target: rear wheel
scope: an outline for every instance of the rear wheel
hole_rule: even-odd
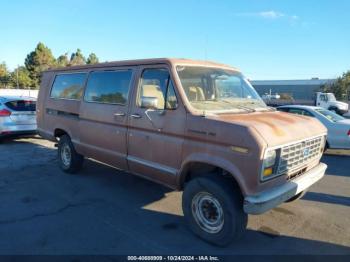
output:
[[[227,179],[213,175],[195,178],[188,183],[185,187],[182,204],[185,218],[191,229],[195,234],[204,240],[212,244],[220,246],[225,246],[241,237],[245,231],[247,224],[247,215],[243,210],[243,198],[238,189],[233,186]]]
[[[74,173],[78,172],[81,168],[84,160],[84,157],[76,152],[73,144],[71,141],[70,137],[68,135],[64,135],[60,137],[58,145],[58,156],[60,168],[65,172],[68,173]]]

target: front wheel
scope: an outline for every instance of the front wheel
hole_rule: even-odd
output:
[[[185,186],[182,203],[183,211],[190,228],[197,236],[210,243],[219,246],[226,246],[233,241],[239,239],[245,231],[247,224],[247,215],[243,210],[243,198],[237,188],[224,178],[219,177],[211,176],[199,177],[192,180]]]
[[[58,145],[58,155],[59,163],[60,167],[64,172],[73,174],[74,173],[78,172],[81,168],[83,163],[84,157],[76,152],[73,144],[71,141],[70,137],[68,135],[64,135],[60,137]]]

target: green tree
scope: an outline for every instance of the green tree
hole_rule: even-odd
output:
[[[11,76],[9,71],[5,62],[1,62],[3,63],[0,63],[0,88],[8,88],[10,86],[11,82]]]
[[[341,77],[337,78],[335,82],[328,84],[324,85],[322,88],[323,92],[330,92],[334,93],[334,94],[338,100],[348,100],[350,97],[350,71],[344,73]]]
[[[34,87],[38,87],[40,82],[40,77],[42,72],[54,66],[56,61],[50,49],[46,46],[43,43],[39,42],[34,51],[33,51],[29,54],[27,56],[25,60],[25,66],[28,71],[33,82],[32,82]]]
[[[65,67],[69,65],[69,62],[68,55],[66,52],[65,54],[58,57],[56,61],[57,68],[58,67]]]
[[[79,65],[84,65],[86,64],[86,60],[80,49],[77,49],[77,51],[71,55],[70,62],[69,64],[72,66]]]
[[[13,87],[26,88],[32,87],[32,79],[31,79],[29,71],[23,66],[21,66],[14,70],[11,74],[12,85]]]
[[[87,64],[95,64],[99,63],[99,60],[95,53],[90,53],[90,54],[87,59]]]

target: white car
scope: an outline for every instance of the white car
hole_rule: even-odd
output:
[[[31,97],[0,96],[0,139],[6,136],[19,135],[35,134],[37,129],[36,116],[36,99]]]
[[[327,143],[327,148],[334,149],[350,149],[350,119],[347,119],[333,112],[320,107],[309,106],[295,105],[291,105],[287,106],[282,106],[277,108],[277,110],[306,116],[313,117],[317,118],[328,130]]]

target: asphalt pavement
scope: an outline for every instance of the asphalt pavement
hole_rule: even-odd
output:
[[[0,254],[39,254],[94,255],[167,254],[204,254],[213,255],[236,254],[318,254],[350,254],[350,156],[337,152],[325,155],[322,160],[329,166],[326,177],[314,186],[300,201],[283,205],[259,216],[249,216],[248,229],[242,240],[225,248],[214,247],[195,237],[185,224],[181,207],[181,192],[174,192],[164,187],[91,160],[87,160],[82,171],[75,175],[67,175],[58,168],[56,157],[57,152],[52,143],[38,138],[20,138],[4,140],[0,144]]]

